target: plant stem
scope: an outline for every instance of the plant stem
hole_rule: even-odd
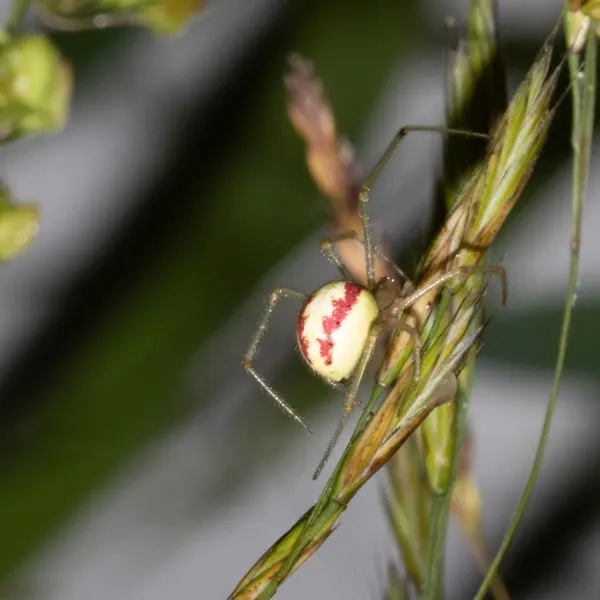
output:
[[[575,55],[570,55],[568,59],[572,89],[573,107],[572,141],[573,159],[571,249],[569,279],[554,378],[543,425],[530,474],[499,550],[474,600],[483,600],[524,513],[526,507],[539,475],[558,398],[568,343],[572,312],[576,297],[579,274],[579,263],[583,206],[588,176],[594,120],[594,110],[596,87],[596,65],[597,43],[594,33],[590,31],[586,48],[583,88],[579,79],[579,58]]]
[[[23,20],[30,6],[31,0],[13,0],[12,8],[6,23],[6,29],[10,35],[16,35],[19,31]]]
[[[421,600],[440,600],[443,596],[444,572],[446,537],[451,498],[458,466],[459,457],[466,429],[469,399],[469,386],[461,385],[457,397],[458,407],[456,417],[455,433],[456,439],[448,487],[443,494],[436,494],[432,500],[430,516],[430,528],[423,588],[421,592]]]
[[[444,564],[446,535],[449,513],[449,508],[451,493],[449,490],[442,494],[437,494],[433,497],[431,505],[430,530],[424,585],[422,589],[422,600],[440,600],[443,596]]]
[[[486,572],[491,560],[488,555],[487,549],[481,536],[479,533],[471,533],[466,535],[468,540],[471,545],[472,551],[476,560],[479,564],[481,566],[482,572]],[[495,600],[510,600],[509,594],[504,583],[500,577],[497,575],[491,583],[490,588],[491,594]]]

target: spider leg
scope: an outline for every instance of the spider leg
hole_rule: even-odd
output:
[[[243,359],[243,365],[249,375],[253,377],[276,404],[285,414],[299,424],[309,433],[311,433],[309,428],[305,421],[293,409],[254,368],[253,364],[258,352],[261,343],[267,330],[271,317],[277,304],[281,299],[286,298],[298,299],[304,301],[306,298],[306,294],[289,288],[277,288],[271,294],[266,308],[258,324],[257,328]]]
[[[337,391],[337,392],[341,392],[346,391],[346,386],[342,383],[335,382],[327,379],[328,378],[322,378],[323,381],[333,389]],[[357,399],[354,403],[361,408],[363,407],[363,404]]]
[[[320,245],[322,254],[336,266],[340,272],[343,278],[349,281],[354,281],[354,279],[350,272],[341,259],[334,245],[338,240],[338,236],[332,236],[332,237],[321,240]]]
[[[420,287],[410,295],[404,298],[399,302],[398,307],[401,310],[408,308],[421,298],[442,285],[451,280],[460,277],[467,277],[474,274],[487,274],[499,276],[501,280],[502,290],[502,305],[506,305],[508,291],[506,271],[504,267],[500,266],[463,266],[449,271],[443,274],[424,285]]]
[[[349,415],[357,401],[358,392],[369,362],[373,355],[379,335],[384,331],[383,326],[375,323],[371,328],[366,344],[353,376],[351,385],[345,401],[342,415],[324,454],[319,463],[312,478],[316,480],[329,458],[333,449],[336,444],[347,421]]]
[[[329,386],[333,389],[339,392],[344,391],[345,387],[343,383],[336,382],[328,379],[322,376],[322,380]]]
[[[367,278],[367,289],[373,289],[375,283],[375,267],[373,253],[373,248],[371,222],[368,208],[368,204],[370,200],[370,194],[372,181],[370,177],[361,186],[359,192],[359,214],[362,224],[364,239],[365,259]]]
[[[500,276],[502,284],[502,304],[506,304],[507,290],[506,270],[501,266],[463,266],[450,271],[435,278],[405,297],[396,299],[390,310],[388,318],[400,317],[402,312],[433,291],[454,278],[460,277],[464,278],[477,273]],[[413,327],[400,318],[395,326],[410,335],[413,343],[412,347],[414,367],[414,378],[417,383],[420,378],[422,362],[422,344],[419,333],[419,329]],[[391,383],[390,372],[379,372],[379,384],[385,387]]]
[[[356,239],[365,244],[364,237],[358,232],[352,231],[336,234],[322,240],[320,244],[322,253],[332,262],[336,265],[344,277],[352,280],[352,276],[341,260],[337,251],[334,245],[341,241],[352,239]],[[375,245],[372,248],[372,252],[385,261],[395,272],[399,279],[412,283],[406,273],[388,256]]]
[[[368,210],[371,188],[389,161],[404,138],[411,132],[436,132],[455,135],[488,139],[488,135],[459,129],[447,128],[437,126],[419,125],[411,125],[400,128],[370,173],[359,188],[359,213],[363,228],[365,252],[365,259],[367,270],[367,289],[372,289],[375,280],[374,267],[371,222]]]

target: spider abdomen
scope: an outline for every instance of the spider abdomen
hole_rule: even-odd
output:
[[[332,381],[338,382],[348,378],[356,367],[367,341],[371,326],[378,314],[378,307],[374,296],[365,288],[357,284],[345,281],[335,281],[324,285],[308,298],[300,313],[297,330],[298,344],[302,355],[311,368],[320,376]]]

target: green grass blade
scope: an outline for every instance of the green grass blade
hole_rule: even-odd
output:
[[[505,110],[507,102],[506,77],[498,45],[498,36],[496,20],[497,7],[493,0],[471,0],[469,10],[469,28],[467,38],[460,47],[448,74],[449,84],[447,93],[446,112],[447,123],[452,127],[457,121],[460,127],[485,132],[489,132]],[[443,597],[445,551],[451,499],[458,467],[459,458],[467,426],[475,352],[458,379],[459,386],[455,401],[456,406],[451,425],[452,446],[446,449],[450,452],[449,472],[446,484],[442,492],[433,494],[431,499],[429,536],[425,563],[424,584],[421,590],[423,600],[432,600]],[[444,174],[442,185],[447,210],[451,211],[459,200],[460,184],[464,184],[475,167],[485,157],[473,140],[457,140],[448,138],[446,142],[444,157]],[[481,324],[481,314],[471,326],[476,327]]]
[[[532,492],[537,482],[548,440],[558,398],[568,343],[572,312],[575,301],[579,270],[581,227],[584,200],[590,161],[596,87],[596,66],[597,42],[594,36],[590,35],[587,43],[585,59],[584,82],[580,88],[579,79],[579,61],[576,55],[569,56],[569,70],[572,83],[573,111],[573,132],[572,141],[574,162],[573,167],[572,199],[573,203],[570,271],[554,379],[541,433],[530,474],[499,550],[474,600],[483,600],[506,552],[514,534],[520,523]]]

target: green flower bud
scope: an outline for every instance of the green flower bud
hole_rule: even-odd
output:
[[[424,442],[425,462],[429,483],[433,492],[437,494],[445,493],[451,483],[451,473],[455,442],[456,403],[453,401],[437,408],[426,418],[421,427]]]
[[[204,4],[204,0],[157,0],[142,12],[143,18],[146,24],[157,32],[163,34],[172,34],[180,30],[191,17],[202,9]]]
[[[20,38],[7,40],[0,47],[0,140],[12,139],[35,133],[49,132],[62,128],[68,115],[72,85],[70,70],[62,60],[58,52],[46,37],[35,35],[28,35]]]
[[[7,189],[0,186],[0,261],[9,261],[13,259],[30,245],[34,239],[39,229],[39,210],[34,204],[24,204],[16,206],[12,203]]]

